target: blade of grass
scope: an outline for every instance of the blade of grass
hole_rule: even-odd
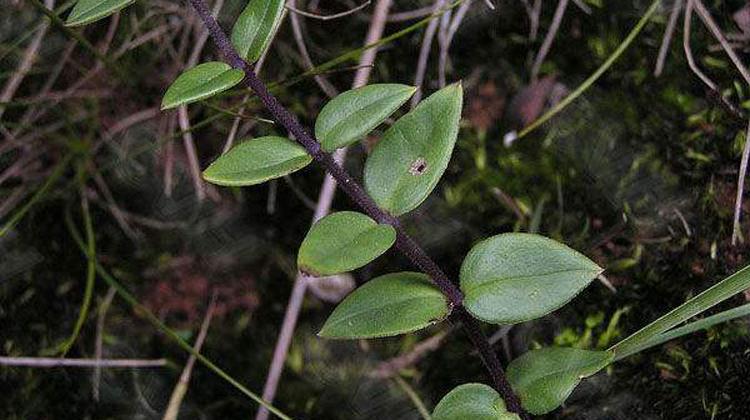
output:
[[[415,406],[423,420],[431,420],[431,416],[429,411],[424,404],[416,392],[404,379],[397,375],[393,379],[396,383],[404,392]]]
[[[83,301],[72,333],[60,346],[58,351],[61,357],[65,356],[77,339],[88,315],[90,306],[92,299],[96,276],[96,268],[95,264],[96,252],[96,245],[95,234],[90,214],[88,201],[85,194],[85,188],[83,176],[79,177],[81,188],[81,205],[86,237],[86,244],[87,254],[93,256],[87,259],[87,271]]]
[[[194,350],[192,346],[180,337],[178,333],[171,329],[144,306],[140,304],[134,296],[111,275],[107,271],[94,257],[89,255],[80,234],[74,224],[71,213],[67,211],[64,217],[66,225],[72,237],[85,257],[94,261],[99,276],[107,283],[116,290],[117,294],[136,311],[143,316],[152,324],[185,351],[194,356],[198,361],[252,400],[261,405],[283,420],[292,420],[290,417],[255,394],[207,358]]]
[[[657,340],[659,336],[672,328],[701,313],[738,293],[750,288],[750,264],[701,293],[686,302],[608,349],[615,353],[615,361],[633,353],[636,349],[640,349],[653,340]]]
[[[619,58],[622,54],[632,43],[657,10],[661,0],[654,0],[654,1],[624,40],[603,64],[575,90],[556,105],[539,118],[519,132],[516,139],[522,138],[549,120],[560,112],[579,97],[595,83]]]
[[[651,348],[691,333],[710,328],[718,324],[723,323],[738,318],[750,315],[750,304],[747,304],[728,310],[719,313],[668,331],[657,336],[640,346],[632,349],[626,353],[618,354],[615,360],[618,360]]]

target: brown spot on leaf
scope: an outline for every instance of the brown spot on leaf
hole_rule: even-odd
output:
[[[420,157],[414,161],[411,165],[409,169],[409,173],[415,176],[419,176],[424,174],[427,169],[427,163],[424,158]]]

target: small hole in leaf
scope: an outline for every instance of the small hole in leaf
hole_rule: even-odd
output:
[[[425,172],[427,168],[427,163],[424,158],[419,157],[421,158],[416,159],[411,165],[409,171],[409,173],[415,176],[419,176],[425,173]]]

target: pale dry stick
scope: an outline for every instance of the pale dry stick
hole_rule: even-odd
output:
[[[49,22],[46,18],[39,28],[38,31],[26,49],[22,58],[16,70],[5,85],[0,95],[0,102],[5,103],[9,102],[15,94],[17,90],[20,86],[23,80],[31,69],[40,49],[43,40],[49,27]],[[45,6],[49,9],[54,8],[54,0],[45,0]],[[6,108],[0,104],[0,120]]]
[[[274,400],[275,395],[294,332],[306,291],[308,278],[298,271],[285,313],[282,325],[275,348],[263,392],[263,399],[270,402]],[[364,45],[370,45],[381,39],[392,0],[377,0]],[[329,213],[336,189],[336,182],[330,174],[326,172],[313,217],[313,223],[320,219]],[[359,62],[360,67],[355,74],[353,86],[355,88],[367,85],[378,48],[373,48],[365,51],[361,56]],[[348,148],[340,148],[334,154],[334,159],[338,164],[344,161]],[[261,406],[256,416],[256,420],[267,420],[269,416],[268,410]]]
[[[103,338],[106,314],[111,306],[111,304],[116,293],[116,289],[111,286],[110,285],[99,307],[99,310],[97,315],[95,345],[95,360],[99,361],[102,360],[103,348]],[[101,366],[95,366],[92,376],[92,393],[94,400],[98,402],[100,397],[101,370]]]
[[[531,71],[531,81],[533,82],[537,80],[540,69],[556,37],[569,2],[569,0],[559,0],[558,4],[553,16],[552,22],[538,53],[533,63]]]
[[[710,90],[718,92],[717,85],[706,75],[700,69],[695,62],[690,43],[691,28],[693,8],[694,4],[693,0],[687,0],[684,14],[683,31],[683,49],[690,69]]]
[[[745,139],[738,177],[738,183],[734,214],[732,240],[731,241],[732,245],[736,245],[737,240],[743,241],[740,223],[740,219],[742,210],[742,202],[744,191],[745,182],[749,157],[750,159],[750,122],[746,134]]]
[[[733,49],[721,30],[714,20],[710,13],[701,0],[689,0],[693,5],[696,12],[705,25],[720,44],[748,85],[750,85],[750,73],[742,62],[742,61]]]
[[[706,26],[712,34],[719,42],[726,53],[746,82],[750,87],[750,73],[735,52],[701,0],[687,0],[694,7],[696,12]],[[748,162],[748,154],[750,154],[750,143],[747,139],[750,134],[750,126],[747,132],[746,139],[739,170],[739,175],[734,213],[733,229],[731,243],[735,246],[738,240],[742,241],[740,221],[742,210],[742,200],[744,193],[744,185]]]
[[[168,141],[165,146],[164,155],[164,163],[163,186],[164,193],[166,197],[171,197],[174,185],[173,175],[174,171],[174,141]],[[167,115],[165,123],[167,131],[160,136],[161,139],[167,137],[167,133],[173,133],[176,125],[176,116],[172,115]]]
[[[438,84],[441,88],[445,86],[445,73],[447,65],[447,58],[445,62],[440,61],[443,51],[447,51],[448,33],[452,16],[452,10],[447,10],[444,14],[440,16],[440,22],[437,33],[439,54],[438,67]]]
[[[529,0],[522,0],[528,16],[530,24],[529,36],[529,40],[532,42],[536,40],[538,33],[539,24],[539,20],[541,13],[541,7],[542,5],[541,0],[535,0],[533,4],[529,3]]]
[[[401,22],[410,20],[419,19],[426,17],[433,13],[434,6],[428,6],[409,11],[400,12],[389,15],[387,22]]]
[[[304,36],[302,32],[301,22],[298,14],[292,13],[289,17],[293,31],[294,39],[304,63],[306,71],[315,68],[304,41]],[[328,80],[324,75],[315,75],[314,80],[325,94],[330,98],[332,98],[338,95],[338,91]],[[288,9],[291,5],[292,10],[296,4],[296,0],[288,0],[287,5]]]
[[[677,22],[683,5],[683,0],[675,0],[663,37],[658,54],[654,72],[654,76],[658,77],[662,74],[667,54],[672,41],[673,36],[677,26]]]
[[[188,389],[191,376],[196,360],[196,356],[191,354],[171,395],[167,408],[162,420],[177,420],[181,404]],[[200,353],[206,337],[216,306],[217,293],[213,292],[212,296],[193,348],[196,353]]]
[[[336,19],[350,15],[365,8],[371,4],[371,0],[367,0],[367,1],[360,5],[348,10],[339,13],[328,15],[322,15],[304,11],[304,10],[297,9],[294,5],[290,5],[291,2],[287,3],[286,8],[295,14],[298,14],[307,17],[319,20],[327,21]]]
[[[379,363],[369,374],[370,377],[384,379],[393,377],[398,375],[400,371],[414,365],[429,353],[438,350],[449,334],[453,332],[458,328],[454,325],[416,344],[412,350],[408,352]]]
[[[140,239],[141,235],[132,228],[128,223],[121,208],[118,206],[110,189],[106,182],[99,172],[93,171],[93,178],[99,190],[104,198],[104,205],[114,218],[116,222],[120,227],[123,232],[129,239],[135,243]]]
[[[441,88],[446,86],[446,74],[449,50],[453,39],[458,29],[470,7],[472,4],[472,0],[467,0],[461,4],[457,10],[455,15],[447,28],[445,35],[440,44],[439,73],[439,82]]]
[[[417,69],[415,74],[414,85],[418,90],[414,94],[411,99],[410,105],[412,109],[420,102],[422,95],[422,86],[424,82],[425,74],[427,67],[427,63],[433,40],[437,31],[440,20],[438,19],[432,19],[425,30],[423,41],[421,45],[417,63]],[[447,0],[435,0],[433,7],[433,13],[436,13],[445,6]]]
[[[591,14],[592,12],[591,8],[587,5],[581,0],[573,0],[573,3],[581,10],[585,13],[587,14]]]
[[[195,191],[197,200],[201,202],[205,199],[209,189],[202,178],[200,164],[194,139],[191,131],[187,105],[182,105],[178,107],[177,114],[178,125],[183,132],[183,145],[185,149],[188,161],[188,166]],[[194,67],[200,58],[201,53],[209,37],[209,32],[203,26],[197,29],[199,34],[195,43],[191,54],[186,64],[188,68]],[[216,0],[213,10],[213,15],[218,15],[223,5],[224,0]]]
[[[60,358],[26,357],[0,357],[0,366],[26,367],[41,368],[66,367],[77,367],[92,368],[96,367],[109,368],[139,368],[162,367],[167,364],[167,359],[156,359],[152,360],[138,359],[82,359]]]

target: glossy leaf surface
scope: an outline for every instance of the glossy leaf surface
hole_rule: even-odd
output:
[[[132,4],[136,0],[79,0],[73,8],[66,21],[66,26],[78,26],[88,24],[104,18]]]
[[[204,179],[215,184],[227,186],[247,186],[257,184],[292,173],[308,165],[312,160],[303,147],[289,139],[281,137],[269,136],[244,141],[237,145],[221,156],[206,169],[203,174]]]
[[[363,266],[380,256],[392,246],[396,238],[396,232],[392,226],[379,224],[369,217],[361,213],[348,211],[331,214],[316,222],[309,231],[300,248],[298,256],[298,268],[302,271],[317,277],[343,273]]]
[[[465,295],[464,305],[471,314],[484,321],[499,324],[512,324],[541,317],[559,308],[568,302],[601,273],[602,269],[586,257],[563,244],[539,235],[520,233],[509,233],[495,236],[485,240],[473,247],[463,262],[460,273],[460,286]]]
[[[415,92],[416,88],[409,86],[397,84],[374,84],[345,92],[335,97],[323,107],[316,121],[315,128],[315,135],[322,145],[323,149],[330,152],[355,142],[369,133],[408,100]]]
[[[250,0],[245,8],[238,18],[232,30],[231,40],[241,57],[252,63],[259,59],[270,44],[281,22],[284,10],[284,0]]]
[[[435,408],[432,416],[432,420],[520,420],[519,415],[507,411],[505,404],[501,396],[492,388],[484,384],[472,383],[461,385],[455,388],[443,397]]]
[[[509,364],[506,372],[508,380],[520,399],[525,409],[534,415],[541,415],[549,412],[560,406],[568,397],[581,380],[596,373],[605,367],[612,361],[614,356],[611,352],[603,351],[594,351],[571,348],[550,347],[529,351]]]
[[[358,288],[338,305],[319,333],[320,337],[343,339],[372,338],[397,335],[421,329],[446,318],[449,313],[449,307],[440,290],[431,283],[425,274],[411,272],[400,272],[377,277]]]
[[[364,181],[367,191],[379,206],[395,216],[409,212],[421,204],[433,190],[447,167],[457,138],[462,105],[462,89],[460,84],[453,84],[435,93],[423,101],[413,110],[398,120],[385,133],[374,149],[366,164]]]
[[[178,77],[168,89],[164,96],[161,106],[163,110],[194,102],[211,97],[236,85],[242,81],[244,77],[244,73],[240,70],[231,68],[228,64],[221,62],[208,62],[199,65],[185,72]]]

